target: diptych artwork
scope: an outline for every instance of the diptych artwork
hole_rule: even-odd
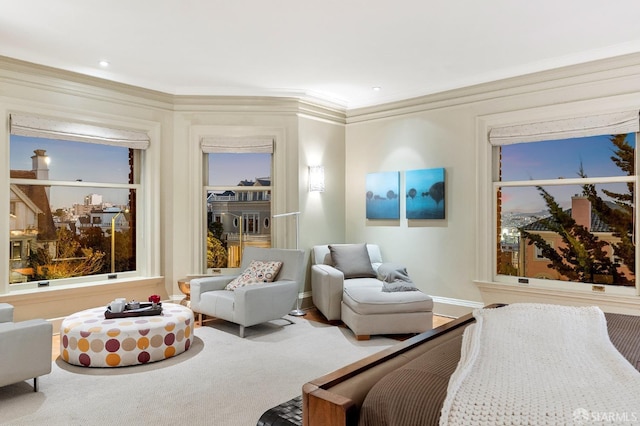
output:
[[[366,181],[366,219],[400,219],[400,200],[399,196],[400,188],[400,172],[380,172],[367,174]]]
[[[410,170],[405,172],[406,204],[406,219],[445,219],[445,168],[433,168],[431,169]]]

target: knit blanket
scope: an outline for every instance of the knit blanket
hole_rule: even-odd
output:
[[[461,359],[449,382],[446,398],[441,411],[440,425],[520,424],[527,425],[608,424],[640,424],[640,374],[616,349],[610,341],[603,312],[598,307],[576,307],[523,303],[492,309],[480,309],[473,312],[477,322],[467,328],[463,337]]]

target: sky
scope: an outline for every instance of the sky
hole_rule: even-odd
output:
[[[502,181],[525,181],[536,179],[578,178],[581,164],[587,177],[622,176],[626,175],[610,159],[614,153],[615,147],[609,140],[610,136],[604,135],[583,138],[508,145],[502,147]],[[546,205],[535,188],[503,188],[503,211],[530,212],[538,212],[546,209]],[[559,187],[545,187],[564,208],[569,206],[571,196],[581,192],[581,187],[574,185],[568,185]],[[603,187],[620,192],[627,191],[619,184],[597,185],[597,189]],[[635,134],[631,134],[626,137],[629,144],[635,147]]]
[[[46,139],[11,135],[10,152],[10,166],[12,170],[32,170],[32,157],[35,149],[44,149],[50,159],[49,168],[49,179],[54,180],[112,183],[128,183],[129,168],[128,149],[106,145]],[[210,156],[210,185],[234,186],[242,180],[253,180],[257,177],[269,177],[271,173],[271,154],[216,154]],[[83,204],[85,196],[93,193],[103,195],[103,202],[118,205],[126,205],[129,191],[90,187],[72,188],[53,188],[51,190],[51,204],[54,208],[71,207],[74,203]]]
[[[209,155],[209,185],[216,186],[234,186],[243,180],[255,181],[256,178],[271,177],[271,154],[217,154],[213,155]]]
[[[576,178],[581,164],[588,177],[624,175],[610,159],[614,147],[609,140],[609,136],[597,136],[588,138],[508,145],[502,147],[502,180],[555,179],[559,177]],[[104,145],[34,138],[12,135],[10,149],[11,169],[32,170],[31,158],[35,149],[45,149],[51,161],[49,167],[51,180],[121,183],[128,183],[128,149]],[[254,180],[258,177],[266,177],[271,175],[271,154],[217,154],[210,156],[209,184],[219,186],[233,186],[242,180]],[[95,193],[103,195],[103,201],[118,205],[126,203],[127,191],[112,192],[106,189],[85,187],[71,190],[52,191],[51,205],[55,207],[69,207],[75,203],[83,203],[84,196]],[[504,188],[503,193],[503,211],[536,212],[546,208],[535,188]],[[548,188],[566,205],[574,193],[579,192],[579,187]],[[631,145],[635,147],[635,134],[626,137]]]

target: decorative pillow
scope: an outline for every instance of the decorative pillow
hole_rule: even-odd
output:
[[[328,246],[330,251],[332,260],[335,268],[343,272],[345,279],[352,278],[376,277],[376,273],[373,269],[369,255],[367,250],[366,243],[361,244],[340,244]]]
[[[232,290],[241,287],[263,283],[273,282],[282,266],[282,261],[260,261],[252,260],[247,268],[237,277],[230,282],[225,288],[227,290]]]

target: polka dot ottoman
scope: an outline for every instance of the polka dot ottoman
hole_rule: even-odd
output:
[[[161,315],[105,319],[104,315],[106,308],[94,308],[75,313],[62,321],[60,336],[60,353],[63,360],[70,364],[88,367],[116,367],[148,363],[165,359],[179,354],[189,349],[193,338],[194,316],[191,309],[178,304],[162,303],[163,310]]]

